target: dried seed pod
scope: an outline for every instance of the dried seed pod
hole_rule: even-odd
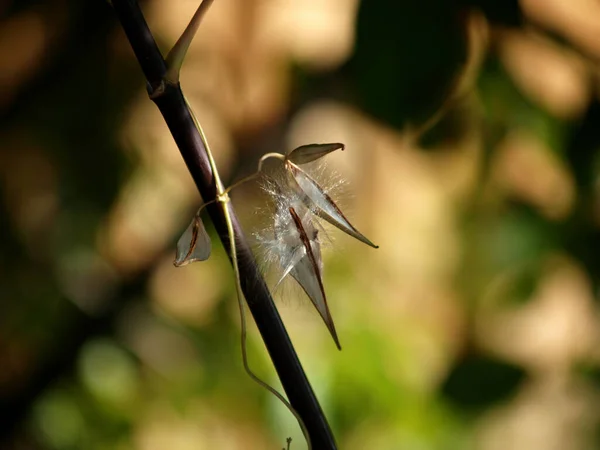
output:
[[[289,274],[301,286],[319,313],[329,330],[338,348],[341,349],[331,314],[328,307],[322,280],[323,264],[321,254],[321,243],[319,237],[319,225],[314,216],[295,193],[273,181],[266,189],[273,196],[276,203],[272,231],[272,236],[259,235],[259,239],[268,253],[268,259],[280,267],[282,274],[277,284],[281,283]]]
[[[173,264],[178,267],[186,265],[193,262],[207,260],[211,253],[211,242],[207,232],[199,215],[197,213],[188,227],[177,242],[176,258]]]
[[[302,200],[313,213],[351,236],[368,245],[374,248],[379,248],[374,244],[353,226],[344,215],[336,204],[319,184],[302,169],[290,161],[286,161],[285,166],[289,175],[288,180],[291,187],[301,196]]]
[[[294,149],[287,153],[284,160],[300,165],[312,162],[334,151],[339,149],[343,151],[345,147],[343,143],[328,143],[326,144],[310,144],[301,146]]]
[[[339,350],[342,350],[328,306],[321,276],[323,266],[317,230],[311,220],[309,215],[305,215],[303,220],[292,206],[289,210],[291,215],[304,249],[303,256],[292,268],[290,272],[291,276],[299,283],[309,297],[321,316],[329,330]]]

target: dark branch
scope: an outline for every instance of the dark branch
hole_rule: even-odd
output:
[[[232,217],[237,249],[242,288],[249,307],[291,404],[303,420],[309,434],[314,449],[322,450],[337,449],[331,430],[305,374],[254,258],[238,221],[232,209]],[[135,0],[112,0],[113,6],[148,82],[149,93],[161,112],[203,199],[210,200],[216,197],[216,189],[205,148],[188,109],[179,85],[170,85],[163,82],[166,71],[166,64]],[[215,205],[206,207],[225,248],[229,253],[229,243],[225,218],[220,208]]]

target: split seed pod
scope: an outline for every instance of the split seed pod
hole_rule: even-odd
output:
[[[275,198],[276,207],[273,231],[274,239],[269,248],[283,272],[278,284],[288,275],[292,276],[306,293],[326,324],[337,346],[341,349],[331,314],[328,307],[322,280],[323,263],[321,256],[321,244],[318,233],[320,225],[319,219],[323,219],[339,229],[372,247],[378,247],[357,230],[346,218],[324,188],[298,166],[315,161],[338,149],[344,150],[344,145],[339,143],[317,144],[301,146],[287,153],[283,158],[285,178],[272,180],[265,190]]]
[[[321,244],[319,235],[320,225],[312,213],[304,204],[298,196],[286,186],[271,180],[264,189],[275,199],[274,221],[272,228],[272,236],[258,236],[263,245],[270,260],[278,265],[282,271],[277,286],[289,275],[301,286],[321,316],[339,349],[341,348],[327,301],[322,279],[323,263],[321,253]]]
[[[295,191],[301,196],[302,200],[313,213],[351,236],[368,245],[374,248],[379,248],[357,230],[348,220],[336,204],[319,184],[303,170],[299,166],[316,160],[338,149],[344,150],[344,145],[340,143],[332,144],[315,144],[298,147],[287,154],[284,162],[290,186]]]
[[[208,259],[211,253],[211,243],[210,238],[207,233],[198,211],[189,226],[177,242],[176,257],[174,264],[177,268],[197,261],[203,261]]]

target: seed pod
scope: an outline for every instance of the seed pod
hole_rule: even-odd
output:
[[[314,161],[334,151],[339,149],[343,151],[345,147],[343,143],[330,143],[326,144],[309,144],[298,147],[292,150],[285,156],[285,160],[298,165],[306,164]]]
[[[173,264],[177,267],[183,266],[193,262],[207,260],[211,252],[211,241],[200,217],[197,213],[190,224],[177,243],[176,258]]]
[[[341,349],[331,314],[328,307],[322,280],[323,263],[321,255],[321,238],[325,232],[320,226],[318,220],[304,204],[295,192],[286,185],[285,181],[269,179],[263,188],[273,199],[275,203],[272,226],[266,233],[262,231],[257,237],[265,251],[267,262],[278,266],[282,270],[277,286],[289,275],[301,286],[319,313],[329,330],[337,346]]]
[[[326,324],[339,350],[342,350],[328,306],[321,276],[323,266],[317,230],[308,214],[301,218],[294,207],[290,207],[289,212],[291,216],[303,249],[300,253],[302,256],[295,265],[293,265],[290,271],[291,276],[297,281],[306,293]]]
[[[286,161],[285,165],[288,175],[288,181],[290,185],[297,193],[305,204],[313,213],[351,236],[368,245],[374,248],[379,248],[356,229],[347,219],[336,204],[317,182],[299,167],[290,161]]]

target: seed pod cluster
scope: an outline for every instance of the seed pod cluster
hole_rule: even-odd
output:
[[[289,275],[301,286],[323,319],[339,349],[341,348],[327,301],[322,279],[323,263],[321,255],[321,237],[325,233],[318,219],[322,219],[371,247],[378,248],[351,224],[324,188],[299,166],[318,160],[335,150],[344,150],[344,144],[315,144],[298,147],[284,156],[283,161],[285,176],[283,180],[273,179],[265,189],[275,200],[275,208],[272,241],[261,240],[283,272],[279,282]]]
[[[351,224],[324,188],[307,173],[301,166],[315,161],[336,150],[344,150],[344,145],[339,143],[306,145],[296,148],[284,155],[276,153],[265,155],[280,160],[283,165],[284,177],[267,177],[262,187],[272,198],[275,205],[271,224],[265,232],[257,236],[264,249],[269,263],[277,264],[282,274],[277,284],[281,283],[286,277],[291,276],[303,289],[321,316],[339,349],[341,348],[327,301],[322,279],[323,265],[321,254],[322,236],[326,235],[319,220],[323,220],[373,248],[378,248]],[[177,247],[177,254],[174,264],[180,266],[193,262],[207,259],[210,254],[210,241],[199,215],[200,210],[179,241]],[[265,158],[263,157],[259,166],[259,171]]]

